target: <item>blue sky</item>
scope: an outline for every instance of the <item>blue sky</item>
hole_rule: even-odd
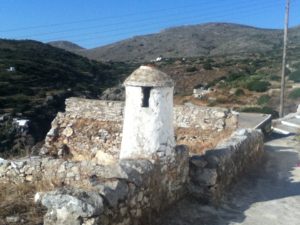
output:
[[[159,32],[165,28],[182,25],[199,24],[209,22],[229,22],[243,24],[265,28],[282,28],[284,19],[284,10],[285,0],[159,0],[86,0],[2,0],[0,7],[0,38],[27,39],[32,39],[45,42],[57,40],[68,40],[87,48],[96,47],[134,36]],[[300,0],[291,0],[290,26],[295,26],[300,24]]]

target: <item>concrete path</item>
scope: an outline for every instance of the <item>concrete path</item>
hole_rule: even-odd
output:
[[[295,141],[293,136],[274,139],[266,143],[265,147],[266,151],[264,163],[254,171],[240,179],[237,183],[233,185],[218,208],[207,205],[203,205],[191,199],[186,199],[182,201],[173,208],[169,210],[157,224],[164,225],[235,225],[239,224],[248,225],[300,225],[300,144]]]
[[[238,117],[238,128],[250,128],[254,129],[261,128],[260,126],[264,124],[265,122],[269,121],[270,125],[271,123],[271,116],[270,114],[252,113],[247,113],[239,112]]]

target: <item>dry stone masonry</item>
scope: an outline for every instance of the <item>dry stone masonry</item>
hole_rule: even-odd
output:
[[[48,132],[42,152],[41,154],[62,157],[69,155],[69,158],[76,160],[90,160],[104,164],[108,164],[119,159],[122,137],[124,110],[124,102],[105,101],[75,98],[70,98],[66,100],[66,112],[62,113],[58,113],[56,117],[53,121],[51,130]],[[237,118],[227,109],[219,108],[202,107],[190,104],[179,106],[174,106],[173,124],[177,140],[187,140],[187,143],[191,142],[195,142],[206,134],[214,132],[221,132],[228,128],[235,129],[237,125]]]
[[[205,202],[218,203],[224,192],[230,185],[235,180],[244,172],[259,164],[262,158],[264,150],[263,149],[263,136],[261,130],[241,129],[234,132],[230,138],[217,145],[217,147],[211,150],[206,151],[204,155],[195,155],[190,158],[190,168],[189,172],[190,176],[190,180],[189,189],[194,198],[201,200]]]
[[[128,79],[126,83],[126,106],[121,102],[112,102],[71,98],[66,100],[66,112],[58,114],[52,123],[52,128],[48,133],[40,155],[16,160],[0,160],[0,181],[9,183],[30,182],[48,184],[48,189],[37,193],[35,197],[35,203],[44,205],[48,210],[44,218],[44,225],[110,225],[114,224],[122,225],[155,224],[155,220],[165,210],[180,199],[190,194],[198,199],[214,202],[221,198],[222,194],[235,178],[245,170],[259,162],[263,152],[263,137],[260,131],[252,130],[238,130],[226,141],[204,154],[190,156],[188,146],[179,145],[175,147],[175,140],[184,136],[179,130],[189,130],[219,132],[230,127],[236,127],[236,118],[229,110],[216,108],[205,108],[189,104],[172,108],[173,94],[173,83],[168,76],[153,68],[143,66],[134,72]],[[194,134],[184,138],[195,139]]]

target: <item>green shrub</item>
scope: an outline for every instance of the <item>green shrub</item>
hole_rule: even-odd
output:
[[[236,97],[237,96],[241,96],[245,95],[245,93],[243,89],[237,89],[235,92]]]
[[[233,73],[229,75],[226,79],[227,82],[231,82],[236,80],[242,77],[244,75],[240,73]]]
[[[271,97],[268,95],[263,95],[259,97],[257,101],[257,104],[260,105],[264,105],[268,104],[269,100],[270,102]]]
[[[206,70],[212,70],[213,69],[211,63],[207,61],[207,63],[206,61],[203,65],[203,68]]]
[[[270,82],[264,81],[255,80],[250,82],[247,85],[247,89],[251,91],[262,92],[263,92],[267,91],[269,87],[272,84],[268,83]]]
[[[280,81],[281,79],[281,77],[276,75],[271,75],[270,78],[270,80],[275,81]]]
[[[289,95],[289,98],[292,99],[296,99],[300,98],[300,88],[295,88],[297,89],[292,90]]]
[[[300,82],[300,70],[296,70],[298,71],[293,72],[290,74],[289,75],[289,79],[295,82]]]
[[[207,87],[212,87],[216,85],[218,83],[223,80],[223,81],[226,80],[226,77],[224,76],[221,77],[216,79],[208,83]]]
[[[186,72],[196,72],[197,70],[198,69],[194,66],[190,66],[192,67],[187,67],[186,70]]]

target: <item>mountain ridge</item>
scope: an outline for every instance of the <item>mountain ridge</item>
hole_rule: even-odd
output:
[[[158,57],[170,58],[187,57],[212,56],[233,55],[238,55],[258,53],[267,53],[271,51],[279,51],[282,47],[282,39],[283,31],[279,29],[259,28],[242,24],[226,23],[206,23],[197,25],[189,25],[167,28],[157,33],[136,36],[107,45],[81,51],[76,53],[98,61],[133,61],[142,62],[154,60]],[[296,44],[300,43],[300,27],[298,26],[289,29],[290,35],[289,44]]]
[[[53,41],[46,43],[54,47],[60,48],[68,51],[76,53],[76,52],[81,51],[86,49],[81,46],[75,43],[68,41],[64,40],[60,40],[58,41]]]

